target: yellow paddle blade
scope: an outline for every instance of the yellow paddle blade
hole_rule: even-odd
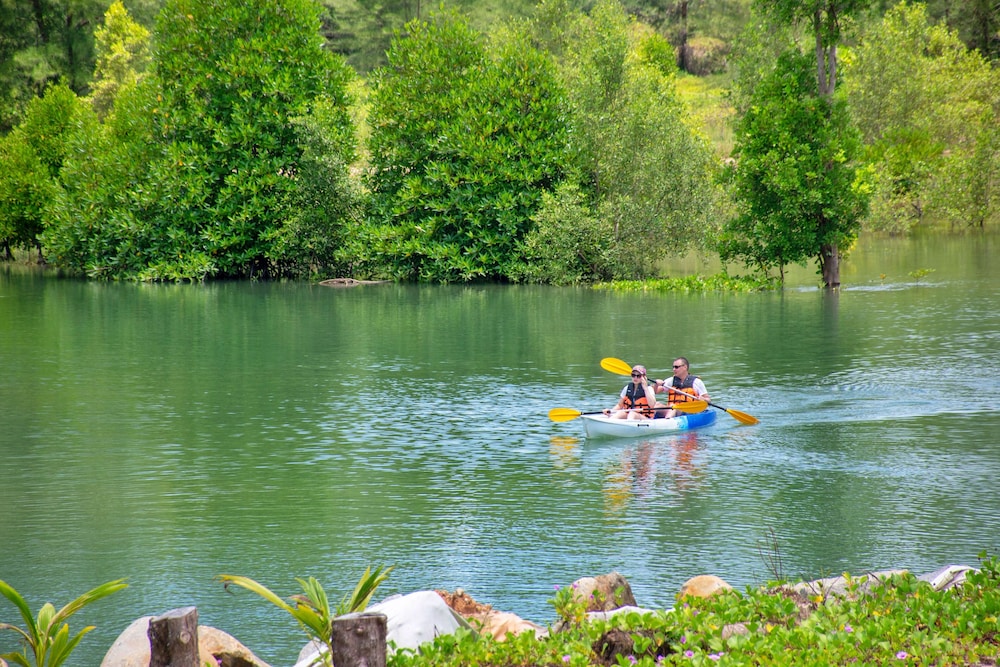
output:
[[[747,425],[759,424],[759,419],[746,413],[732,409],[725,409],[725,411],[740,422]]]
[[[554,408],[548,412],[549,419],[555,422],[562,422],[569,421],[578,417],[583,414],[581,411],[569,408]]]
[[[608,357],[601,360],[601,366],[603,369],[613,373],[626,376],[630,376],[631,374],[632,367],[621,359]]]
[[[674,404],[671,407],[676,410],[687,413],[697,413],[706,410],[709,406],[708,402],[701,400],[697,400],[695,401],[687,401]]]

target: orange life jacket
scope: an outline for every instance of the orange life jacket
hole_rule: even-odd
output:
[[[667,386],[686,393],[681,393],[674,391],[669,392],[668,399],[669,405],[673,405],[678,403],[699,400],[696,395],[693,389],[694,383],[698,376],[688,375],[684,382],[674,376]]]
[[[647,415],[651,412],[648,401],[645,394],[645,389],[641,384],[637,385],[631,382],[626,388],[626,393],[623,402],[624,409],[638,409]]]

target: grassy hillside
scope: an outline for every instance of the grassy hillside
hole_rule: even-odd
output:
[[[679,94],[691,111],[692,119],[700,130],[711,140],[720,158],[727,158],[732,151],[733,143],[732,121],[734,110],[729,102],[727,92],[731,83],[731,75],[726,73],[701,77],[685,74],[678,75],[677,88]]]

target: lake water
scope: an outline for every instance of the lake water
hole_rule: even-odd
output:
[[[69,665],[96,666],[116,636],[135,618],[196,604],[202,622],[233,634],[275,667],[292,664],[304,640],[291,618],[248,591],[225,592],[213,577],[223,573],[251,576],[284,596],[299,592],[295,577],[316,576],[334,600],[349,592],[368,564],[396,565],[378,595],[460,586],[478,600],[543,624],[553,621],[552,587],[616,569],[627,577],[641,606],[670,607],[680,585],[694,574],[715,573],[740,588],[772,579],[773,534],[784,577],[813,577],[897,567],[924,573],[948,563],[977,564],[977,553],[1000,553],[1000,276],[997,235],[863,240],[843,267],[844,288],[834,294],[816,288],[812,270],[794,274],[787,290],[762,294],[615,294],[584,289],[513,286],[369,286],[343,290],[303,284],[118,285],[61,280],[0,266],[0,575],[27,597],[34,610],[47,600],[59,606],[110,578],[128,577],[130,587],[71,618],[72,630],[95,623]],[[644,365],[661,378],[678,355],[687,356],[718,404],[757,416],[762,423],[745,427],[724,412],[708,430],[644,440],[585,440],[581,422],[552,423],[545,415],[554,406],[594,411],[611,405],[626,379],[600,369],[608,355]],[[0,621],[19,621],[13,606],[0,599]],[[0,650],[12,648],[13,633],[3,633]]]

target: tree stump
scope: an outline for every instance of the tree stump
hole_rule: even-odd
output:
[[[150,620],[147,634],[150,642],[150,658],[149,667],[199,667],[198,616],[196,606],[175,609]]]
[[[334,618],[332,626],[333,667],[385,667],[387,658],[386,640],[387,634],[387,616],[379,613],[353,613]]]

